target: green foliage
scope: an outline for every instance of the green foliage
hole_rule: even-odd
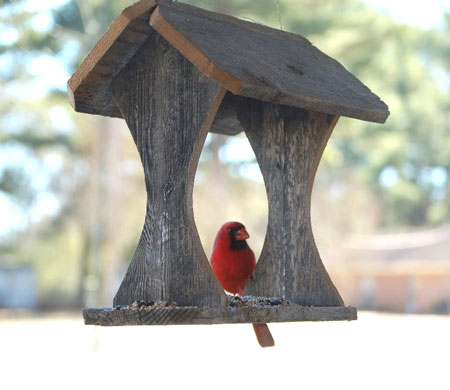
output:
[[[19,167],[14,167],[9,166],[4,167],[0,175],[0,192],[1,192],[15,198],[18,201],[25,204],[29,204],[33,199],[35,194],[31,190],[28,183],[28,178],[25,172]]]
[[[85,30],[80,10],[76,1],[69,1],[53,11],[54,22],[64,28],[82,33],[86,32]]]

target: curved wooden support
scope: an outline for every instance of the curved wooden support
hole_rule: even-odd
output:
[[[177,306],[222,306],[229,303],[209,264],[200,242],[193,215],[192,196],[194,177],[204,140],[225,92],[219,85],[205,76],[157,34],[153,33],[147,41],[113,83],[113,95],[116,103],[127,122],[139,152],[144,169],[147,194],[147,206],[145,222],[139,243],[125,277],[114,299],[114,305],[126,305],[138,300],[176,302]]]
[[[243,99],[238,108],[238,117],[242,124],[254,151],[264,178],[268,197],[269,207],[268,226],[264,246],[253,277],[247,287],[246,294],[280,297],[302,305],[327,306],[341,306],[343,302],[324,267],[315,244],[311,227],[310,210],[310,203],[313,180],[321,157],[326,144],[338,119],[336,116],[250,99]]]

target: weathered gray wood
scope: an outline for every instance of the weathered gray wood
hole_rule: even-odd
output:
[[[336,306],[343,305],[343,301],[330,279],[322,263],[314,241],[311,225],[310,210],[311,191],[314,178],[323,150],[338,118],[331,115],[244,98],[238,108],[238,115],[257,158],[265,183],[269,206],[268,226],[265,240],[261,255],[254,274],[246,290],[247,294],[259,296],[278,296],[303,305],[326,306]]]
[[[240,122],[237,117],[236,109],[238,102],[239,104],[240,97],[227,92],[214,119],[213,123],[211,127],[210,132],[227,135],[236,135],[244,130]]]
[[[85,325],[117,326],[128,325],[175,325],[241,323],[295,322],[300,321],[348,321],[357,319],[357,308],[340,306],[332,307],[309,307],[292,304],[287,306],[267,307],[235,307],[231,308],[219,307],[175,307],[151,308],[139,310],[128,309],[124,310],[104,309],[84,309],[83,314]]]
[[[156,33],[151,35],[146,42],[125,68],[113,82],[113,95],[118,106],[129,127],[140,154],[144,169],[147,194],[147,211],[144,228],[137,248],[127,273],[114,300],[114,304],[128,304],[136,300],[176,302],[177,306],[218,306],[226,303],[226,296],[214,275],[201,245],[193,217],[192,196],[194,177],[204,140],[226,91],[204,75]]]
[[[148,22],[151,10],[157,5],[156,1],[150,0],[142,0],[124,9],[111,25],[108,30],[97,43],[68,82],[69,100],[76,111],[81,112],[121,118],[122,116],[113,99],[110,88],[111,83],[148,38],[153,31]]]
[[[162,0],[143,0],[124,10],[113,23],[68,82],[70,100],[76,111],[115,117],[121,117],[110,92],[111,82],[154,31],[148,24],[150,18],[152,26],[186,57],[207,75],[235,94],[337,115],[347,116],[369,121],[384,122],[389,114],[387,106],[340,64],[321,52],[308,41],[300,36],[240,20],[232,17],[203,10],[179,2],[173,3]],[[225,119],[227,111],[218,109],[221,117]]]
[[[389,114],[387,106],[374,94],[339,63],[316,48],[307,40],[301,36],[240,20],[226,15],[210,12],[181,3],[170,3],[158,1],[158,7],[151,13],[150,24],[164,37],[204,72],[230,91],[236,94],[271,102],[279,103],[336,115],[383,123]]]

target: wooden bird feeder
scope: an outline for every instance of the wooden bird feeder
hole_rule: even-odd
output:
[[[323,151],[340,115],[383,124],[389,114],[387,106],[339,63],[321,52],[303,37],[183,4],[159,0],[143,0],[123,10],[68,82],[71,103],[76,111],[125,119],[139,151],[144,169],[147,194],[146,218],[141,237],[125,277],[114,299],[115,309],[84,309],[85,323],[103,325],[243,323],[356,319],[356,308],[345,306],[323,265],[313,239],[310,216],[310,206],[313,181]],[[208,131],[232,135],[244,131],[252,146],[264,178],[269,204],[268,228],[263,249],[255,273],[246,290],[252,298],[244,298],[241,302],[228,298],[212,271],[200,242],[193,215],[192,197],[194,178],[203,144]]]

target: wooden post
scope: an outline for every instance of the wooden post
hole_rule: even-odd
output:
[[[195,172],[203,143],[225,92],[217,83],[207,77],[164,40],[160,35],[153,33],[112,84],[113,97],[128,125],[138,149],[144,169],[147,194],[147,211],[141,238],[125,277],[114,299],[114,305],[127,305],[137,300],[174,302],[179,306],[219,306],[228,304],[227,298],[214,275],[201,245],[193,216],[192,195]]]
[[[325,146],[338,119],[336,116],[247,98],[243,98],[238,107],[238,117],[245,130],[254,151],[265,181],[269,205],[268,227],[262,252],[253,277],[245,292],[252,295],[280,297],[302,305],[327,306],[342,306],[343,302],[327,273],[322,263],[315,244],[311,227],[310,210],[311,193],[314,177]]]

